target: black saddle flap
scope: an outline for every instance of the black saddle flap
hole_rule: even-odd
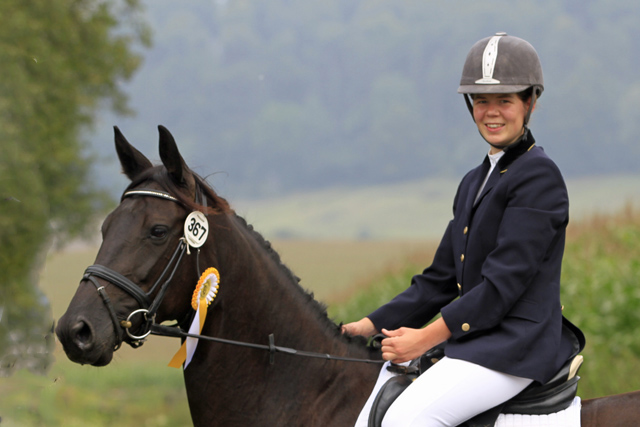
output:
[[[398,375],[391,378],[383,385],[374,401],[369,417],[368,426],[371,427],[380,427],[383,419],[387,411],[391,405],[396,399],[412,382],[418,375]]]

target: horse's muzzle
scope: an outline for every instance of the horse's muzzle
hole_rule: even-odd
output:
[[[113,355],[113,337],[109,336],[104,339],[100,339],[93,325],[87,320],[80,316],[68,316],[66,313],[60,320],[55,331],[57,336],[63,347],[63,348],[69,359],[76,363],[83,364],[88,364],[96,366],[105,366],[111,362]]]

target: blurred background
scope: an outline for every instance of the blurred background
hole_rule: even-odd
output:
[[[99,244],[99,225],[126,185],[113,149],[113,125],[117,125],[133,145],[157,162],[157,124],[171,130],[187,163],[231,203],[234,208],[268,238],[308,288],[325,301],[341,305],[384,273],[402,271],[409,262],[414,273],[429,263],[429,250],[444,230],[457,184],[465,172],[481,162],[487,150],[457,89],[466,53],[476,41],[500,31],[528,40],[541,55],[546,87],[530,124],[537,141],[559,165],[569,185],[572,220],[592,225],[595,218],[633,218],[640,199],[640,119],[634,104],[640,97],[640,3],[630,0],[448,1],[310,0],[3,0],[0,4],[0,306],[0,395],[2,424],[12,425],[5,411],[12,406],[14,425],[57,425],[56,406],[88,395],[86,389],[71,388],[71,382],[100,378],[119,387],[113,376],[65,365],[50,332],[53,324],[66,308],[84,268],[92,263]],[[623,294],[596,316],[615,316],[624,304],[633,326],[640,296],[633,289],[638,268],[635,221],[598,236],[621,235],[627,257],[623,267],[611,269],[611,274],[625,274],[629,284],[594,297],[594,302]],[[627,335],[618,346],[636,365],[640,344]],[[157,399],[185,402],[178,375],[170,380],[178,390]],[[30,404],[6,400],[7,395],[34,397],[33,384],[39,398]],[[149,425],[181,425],[168,414]],[[142,372],[126,363],[123,355],[120,372]],[[571,261],[579,258],[592,265],[594,260],[579,252]],[[348,314],[336,314],[338,322],[356,314],[355,308]],[[604,347],[608,331],[596,335]],[[614,385],[593,392],[618,392]],[[335,274],[327,288],[326,270]],[[579,262],[570,271],[585,271]]]

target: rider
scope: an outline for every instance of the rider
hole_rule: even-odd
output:
[[[536,50],[525,40],[502,33],[477,41],[467,55],[458,92],[463,95],[481,136],[490,146],[483,163],[466,174],[460,183],[453,205],[453,214],[430,267],[412,278],[411,286],[388,303],[361,320],[343,326],[343,333],[368,336],[381,332],[387,337],[382,341],[383,359],[399,364],[414,359],[446,340],[445,357],[410,385],[393,404],[385,415],[383,426],[455,426],[513,397],[534,381],[543,383],[549,380],[575,352],[575,336],[585,337],[563,317],[560,301],[560,277],[569,207],[567,189],[558,167],[536,143],[527,124],[544,87],[542,70]],[[378,390],[391,375],[384,366],[371,395],[355,425],[366,426],[369,410]],[[437,314],[442,315],[423,328]]]

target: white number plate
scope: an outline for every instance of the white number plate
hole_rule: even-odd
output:
[[[185,222],[184,229],[185,238],[190,246],[194,248],[199,248],[204,244],[207,239],[209,230],[207,218],[202,212],[196,211],[190,213]]]

